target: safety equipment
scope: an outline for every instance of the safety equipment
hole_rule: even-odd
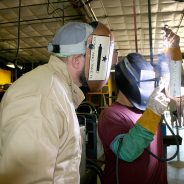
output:
[[[48,48],[49,51],[54,53],[60,57],[67,57],[72,55],[79,54],[85,55],[86,60],[84,70],[84,75],[90,91],[97,91],[105,85],[109,77],[112,61],[113,52],[114,46],[114,39],[108,27],[103,24],[99,22],[93,22],[89,24],[76,22],[72,22],[63,26],[56,35],[53,40],[49,43]]]
[[[141,126],[137,124],[135,124],[135,126],[129,130],[130,131],[126,134],[121,134],[117,135],[111,143],[110,146],[111,150],[116,154],[114,155],[118,155],[118,150],[119,146],[121,146],[121,149],[119,151],[119,157],[120,159],[128,162],[132,162],[136,159],[143,153],[144,149],[148,147],[150,143],[153,139],[153,134],[149,131],[147,131]],[[123,141],[125,144],[120,145],[120,140],[124,140]],[[130,149],[133,148],[135,149]],[[138,145],[140,146],[137,146]]]
[[[48,51],[51,52],[56,53],[54,54],[60,57],[67,57],[76,54],[81,54],[85,55],[86,49],[86,41],[89,35],[93,32],[93,28],[88,24],[79,22],[71,22],[67,24],[60,28],[56,34],[53,39],[48,45]]]
[[[171,100],[167,97],[166,96],[162,91],[163,90],[168,88],[168,81],[162,81],[162,83],[154,90],[149,99],[147,106],[147,108],[151,109],[155,114],[159,115],[163,114],[163,112],[167,109],[168,105],[168,104],[170,101]]]
[[[150,94],[151,94],[155,87],[155,73],[153,68],[151,64],[144,59],[140,54],[136,53],[131,53],[116,65],[115,70],[115,79],[117,86],[120,90],[128,99],[135,107],[141,110],[145,110]]]
[[[114,39],[108,27],[107,27],[103,24],[99,22],[93,22],[90,24],[94,29],[93,33],[89,36],[87,42],[86,57],[85,70],[85,74],[90,91],[98,91],[106,84],[110,74],[111,64],[112,66],[112,61],[114,46]]]
[[[158,125],[160,122],[161,116],[163,113],[167,108],[170,101],[170,99],[166,97],[166,96],[162,91],[169,86],[166,85],[168,84],[164,82],[161,84],[154,90],[149,99],[146,110],[145,111],[138,121],[137,121],[140,126],[141,124],[141,126],[149,131],[154,134],[156,133]]]

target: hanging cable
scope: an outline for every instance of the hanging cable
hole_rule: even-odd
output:
[[[103,183],[104,174],[100,166],[97,165],[94,161],[90,159],[86,159],[86,165],[87,163],[86,167],[93,170],[93,172],[94,170],[96,174],[97,174],[99,178],[101,183]]]
[[[137,39],[137,30],[136,17],[136,9],[135,0],[133,0],[133,8],[134,22],[134,26],[135,40],[135,44],[136,52],[138,52],[138,48]]]
[[[148,14],[149,28],[149,35],[150,49],[150,61],[153,66],[153,52],[152,37],[152,21],[151,17],[152,19],[151,8],[151,2],[152,1],[148,0]]]
[[[184,15],[184,10],[183,8],[182,13],[178,26],[177,31],[175,33],[176,35],[178,31],[182,22]]]
[[[53,14],[57,11],[58,11],[58,10],[62,12],[64,11],[60,8],[57,8],[53,10],[50,12],[49,11],[49,7],[53,5],[52,4],[50,1],[51,0],[48,0],[47,9],[47,11],[48,15],[52,15]],[[52,7],[52,8],[53,8],[54,7]]]
[[[48,15],[52,15],[58,12],[58,11],[62,12],[62,23],[64,26],[64,10],[60,8],[54,8],[54,7],[50,1],[51,0],[48,0],[47,7],[47,11]],[[50,7],[53,9],[50,13],[49,8]]]
[[[19,53],[20,43],[20,25],[21,11],[21,0],[19,0],[18,13],[18,28],[17,35],[18,33],[17,38],[17,49],[15,58],[14,62],[15,68],[15,81],[17,78],[17,62]]]
[[[116,166],[115,170],[116,176],[116,184],[119,184],[119,156],[121,147],[123,140],[123,138],[120,138],[119,140],[119,144],[116,158]]]
[[[164,18],[163,13],[161,9],[161,5],[160,7],[158,3],[158,8],[161,13],[161,17],[162,17],[164,25],[166,25]]]
[[[160,161],[164,162],[172,160],[176,157],[179,151],[179,144],[180,146],[178,138],[175,134],[172,129],[168,124],[166,119],[164,115],[161,117],[163,117],[163,121],[164,121],[167,127],[170,131],[174,138],[176,143],[176,151],[175,152],[171,157],[167,158],[161,158],[156,155],[149,150],[147,149],[144,149],[155,158]]]

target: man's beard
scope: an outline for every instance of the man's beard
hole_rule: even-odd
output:
[[[82,86],[82,90],[83,89],[87,92],[89,92],[89,88],[86,77],[85,78],[85,74],[84,67],[79,77],[79,80]]]

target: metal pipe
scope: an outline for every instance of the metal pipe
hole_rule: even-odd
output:
[[[21,47],[19,48],[20,52],[22,50],[34,49],[38,49],[47,48],[47,46],[38,46],[36,47]],[[9,51],[17,50],[17,48],[10,48],[6,49],[0,49],[0,52]]]
[[[47,7],[48,3],[40,3],[42,4],[39,3],[37,4],[23,5],[21,5],[21,8],[25,8],[29,7],[40,6],[46,5]],[[9,10],[10,8],[10,10],[14,9],[18,9],[19,7],[20,6],[16,6],[12,7],[0,8],[0,11],[7,10]],[[69,2],[67,1],[58,1],[60,2],[56,1],[58,2],[50,2],[53,4],[67,3]]]
[[[95,21],[99,21],[98,20],[95,14],[90,5],[91,4],[86,5],[88,6],[89,10],[93,16]]]
[[[89,4],[86,5],[83,0],[81,0],[82,3],[85,10],[90,17],[91,15],[91,17],[93,21],[97,21],[97,19],[94,13],[89,6]]]
[[[36,21],[48,20],[62,18],[60,16],[58,17],[49,17],[45,18],[35,19],[22,20],[19,22],[23,23],[27,22]],[[17,25],[18,21],[13,21],[11,22],[4,22],[0,23],[0,25],[9,24],[11,24],[16,23]],[[81,15],[74,15],[70,16],[64,16],[64,18],[79,17],[81,17]],[[54,20],[56,21],[52,20],[52,22],[58,22],[58,20]],[[46,23],[44,22],[43,22],[41,23]],[[35,24],[33,23],[32,23],[30,24]],[[74,20],[73,18],[72,20]],[[40,22],[39,23],[40,25]]]
[[[56,19],[62,18],[60,16],[58,17],[50,17],[35,19],[21,20],[21,23],[35,21],[44,20],[48,20],[53,19],[52,22],[54,21],[55,22],[59,21],[57,20],[53,20]],[[117,17],[117,18],[124,17],[128,17],[132,15],[133,14],[128,14],[126,15],[117,15],[105,16],[101,16],[97,17],[100,19],[102,18]],[[79,18],[83,15],[71,15],[69,16],[64,16],[65,19],[68,18],[67,20],[75,20],[75,19],[69,19],[73,17],[79,17]],[[9,22],[0,22],[0,25],[12,24],[15,23],[17,24],[17,21],[11,21]],[[174,13],[182,13],[182,11],[174,11]],[[143,14],[137,13],[137,15],[146,15],[146,13],[141,13]],[[172,26],[172,28],[176,28],[179,26]],[[153,13],[153,15],[156,15],[156,13]],[[181,29],[184,26],[180,26]],[[123,29],[119,29],[116,31],[121,30],[120,31]],[[160,14],[163,12],[159,12]],[[79,19],[76,19],[76,21],[77,20]],[[161,26],[160,28],[162,28]],[[117,30],[113,30],[115,31]]]
[[[138,52],[137,38],[137,32],[136,19],[136,13],[135,0],[133,0],[133,7],[134,21],[134,26],[135,40],[135,44],[136,52]]]
[[[85,5],[86,5],[92,2],[93,1],[95,0],[89,0],[85,2]],[[81,5],[79,6],[80,8],[84,6],[84,5]]]
[[[21,39],[25,39],[34,38],[34,39],[38,38],[42,38],[45,37],[43,38],[49,37],[47,38],[52,37],[53,37],[53,33],[52,35],[47,35],[33,36],[21,36]],[[18,37],[13,37],[15,38],[1,38],[0,41],[1,42],[7,41],[8,42],[14,41],[18,39]]]
[[[150,61],[152,65],[153,63],[153,55],[152,40],[152,27],[151,12],[151,5],[150,0],[148,0],[148,13],[149,27],[149,35],[150,49]]]
[[[21,11],[21,0],[19,0],[18,16],[18,20],[17,31],[17,47],[16,54],[14,62],[15,68],[15,80],[17,80],[17,62],[19,55],[20,41],[20,25]]]
[[[122,29],[116,29],[118,30],[111,29],[111,31],[115,32],[119,32],[123,31],[132,30],[131,28],[126,28]],[[162,29],[163,27],[164,26],[153,27],[152,25],[152,28],[158,28]],[[148,28],[144,27],[142,27],[140,28],[147,31]],[[172,30],[174,28],[178,28],[178,26],[172,26]],[[180,26],[180,28],[184,28],[184,26]],[[143,34],[147,36],[148,35],[150,34]],[[159,38],[158,40],[160,40]]]
[[[182,13],[178,26],[177,31],[175,33],[176,35],[180,27],[184,17],[184,8],[182,12]]]
[[[125,15],[119,14],[107,16],[108,15],[98,16],[99,20],[101,18],[113,18],[111,17],[115,18],[118,17],[116,18],[124,17],[128,17],[132,16],[132,15],[131,11],[130,13],[128,13]],[[174,11],[174,10],[171,12],[167,14],[169,15],[173,14],[171,15],[180,14],[184,11],[179,10],[181,11],[177,10],[179,11]],[[136,13],[137,16],[147,16],[148,13]],[[161,12],[153,12],[152,15],[160,15],[160,16],[164,13],[160,11]]]

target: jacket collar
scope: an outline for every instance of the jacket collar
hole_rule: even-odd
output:
[[[77,108],[81,103],[84,99],[85,98],[83,93],[79,87],[73,82],[68,72],[67,67],[64,61],[63,61],[59,58],[55,56],[51,55],[48,65],[49,64],[57,74],[59,77],[63,79],[64,76],[64,79],[67,83],[69,87],[71,90],[73,103],[74,103],[75,108]]]

